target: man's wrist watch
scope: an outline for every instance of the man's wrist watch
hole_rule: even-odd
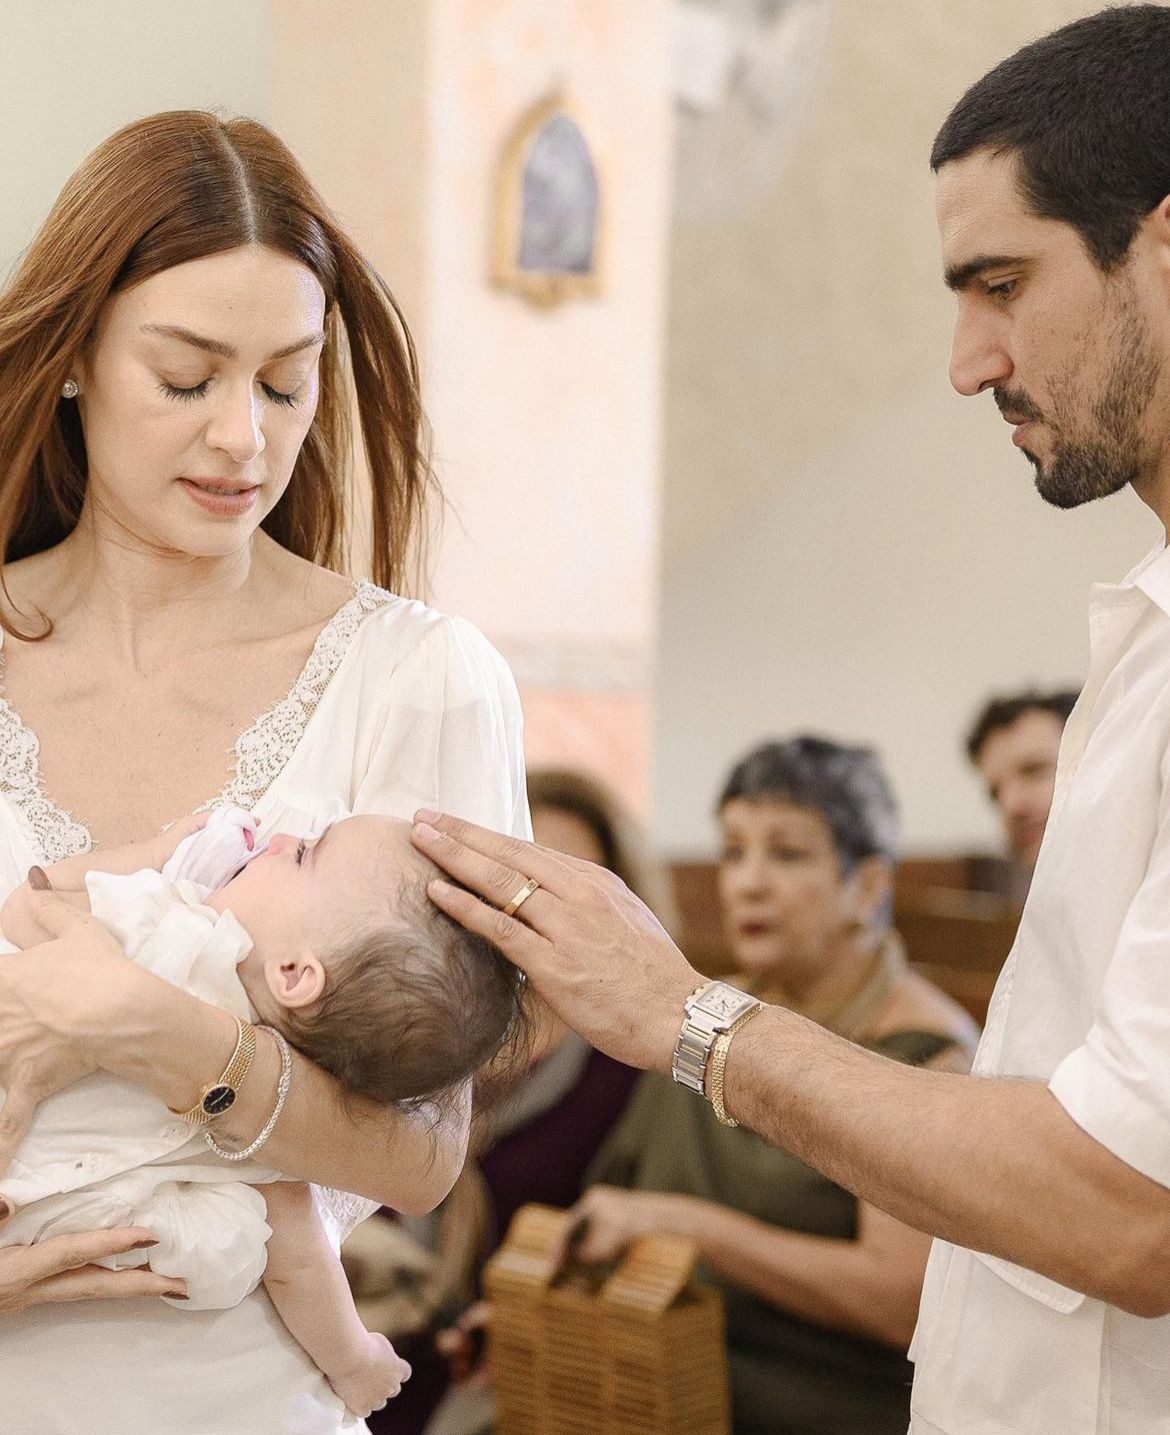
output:
[[[169,1107],[173,1114],[194,1126],[206,1125],[225,1113],[235,1102],[238,1090],[249,1070],[256,1052],[256,1031],[252,1024],[237,1017],[238,1036],[236,1046],[228,1063],[217,1080],[205,1087],[199,1100],[191,1109],[181,1112]]]
[[[685,1017],[675,1047],[672,1062],[672,1076],[675,1081],[702,1095],[707,1096],[706,1079],[711,1052],[718,1037],[727,1032],[749,1014],[760,1008],[762,1004],[758,999],[722,981],[710,981],[698,988],[684,1004]]]

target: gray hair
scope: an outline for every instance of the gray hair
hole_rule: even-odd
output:
[[[896,862],[900,839],[899,812],[889,779],[876,752],[868,747],[850,746],[825,738],[802,734],[783,741],[765,742],[740,759],[731,770],[718,799],[717,811],[736,798],[751,801],[778,799],[818,812],[830,827],[840,864],[846,873],[867,857],[879,856]]]

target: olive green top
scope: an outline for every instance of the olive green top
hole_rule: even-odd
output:
[[[721,1126],[707,1102],[666,1078],[650,1073],[641,1079],[623,1116],[593,1162],[585,1183],[685,1194],[720,1204],[788,1230],[847,1240],[857,1237],[858,1202],[850,1193],[746,1129]],[[910,1363],[891,1348],[795,1318],[705,1269],[700,1274],[724,1293],[735,1435],[905,1435],[909,1419]],[[925,1064],[955,1043],[947,1036],[906,1030],[862,1046],[910,1065]]]

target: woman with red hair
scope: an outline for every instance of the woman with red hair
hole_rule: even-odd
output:
[[[328,806],[409,817],[421,801],[455,807],[497,830],[528,833],[517,698],[508,669],[473,627],[395,595],[418,549],[429,478],[413,345],[391,293],[341,230],[283,144],[260,124],[183,110],[136,121],[104,142],[71,178],[0,300],[0,641],[0,899],[37,864],[143,837],[198,809],[229,803],[254,812],[261,832],[307,830]],[[10,1165],[35,1106],[69,1083],[104,1069],[156,1095],[161,1133],[215,1133],[205,1160],[217,1175],[225,1152],[263,1149],[266,1165],[317,1185],[338,1236],[377,1203],[421,1212],[443,1199],[464,1159],[468,1100],[452,1102],[454,1115],[400,1112],[357,1101],[295,1052],[287,1072],[273,1034],[256,1027],[253,1053],[232,1018],[135,967],[94,924],[0,964],[0,1170]],[[102,1435],[163,1428],[171,1435],[348,1432],[365,1427],[341,1406],[257,1290],[231,1311],[185,1312],[152,1297],[183,1294],[163,1270],[105,1268],[140,1260],[148,1230],[72,1233],[0,1252],[0,1385],[5,1429]],[[354,527],[351,415],[356,409],[368,474],[371,582],[342,576]],[[77,1187],[108,1174],[108,1154],[98,1150],[68,1178]]]

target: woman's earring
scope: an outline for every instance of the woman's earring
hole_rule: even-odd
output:
[[[64,382],[61,392],[63,398],[68,399],[72,399],[76,398],[79,392],[79,387],[74,379],[70,378]]]

